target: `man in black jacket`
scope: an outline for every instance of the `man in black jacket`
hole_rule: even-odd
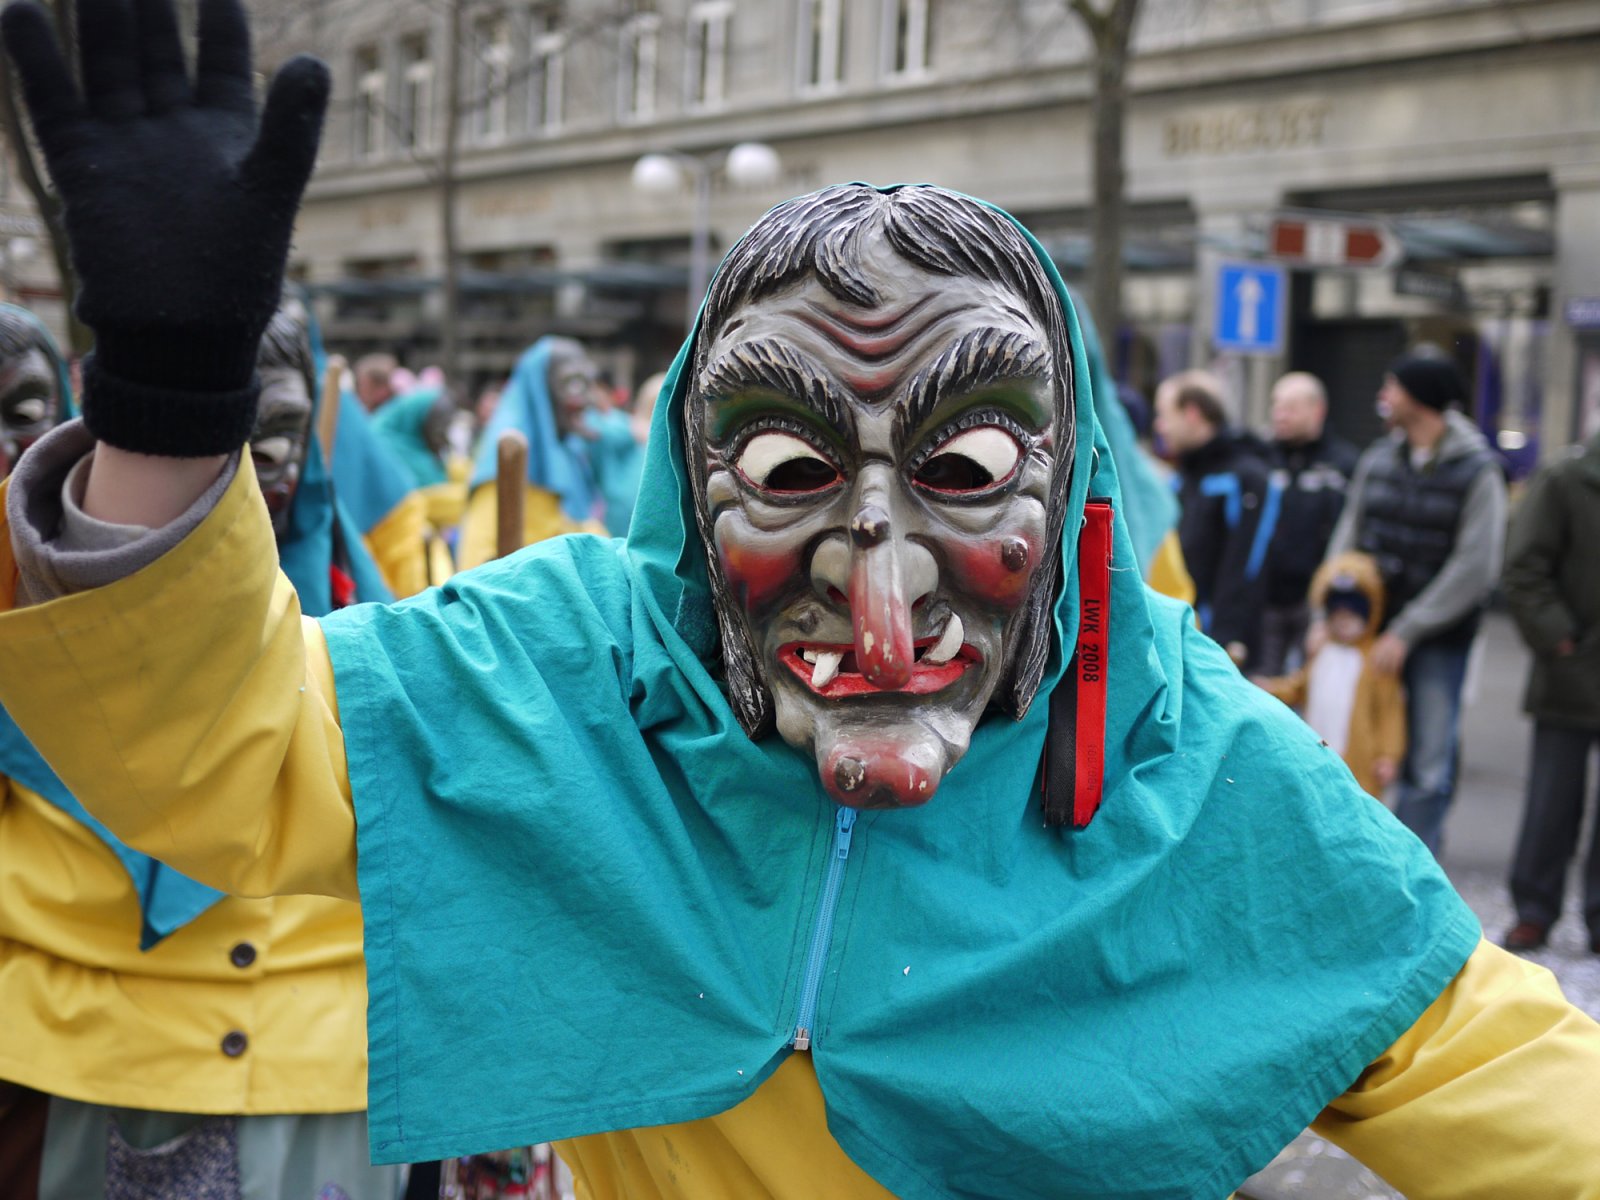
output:
[[[1203,630],[1225,647],[1238,666],[1252,668],[1260,642],[1266,539],[1257,544],[1267,487],[1267,471],[1258,441],[1230,430],[1221,381],[1206,371],[1185,371],[1164,381],[1156,391],[1155,431],[1176,462],[1181,510],[1178,531],[1185,562],[1195,582],[1197,610]]]
[[[1263,675],[1283,675],[1299,665],[1310,617],[1307,591],[1343,508],[1346,489],[1359,455],[1352,445],[1326,432],[1327,398],[1322,382],[1307,372],[1291,372],[1278,380],[1271,393],[1272,452],[1269,486],[1261,521],[1267,540],[1261,644],[1256,667]]]

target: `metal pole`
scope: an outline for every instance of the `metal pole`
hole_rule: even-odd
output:
[[[709,279],[709,255],[711,183],[711,166],[704,159],[684,155],[682,161],[693,174],[695,191],[692,218],[691,255],[687,321],[691,333],[707,288]]]

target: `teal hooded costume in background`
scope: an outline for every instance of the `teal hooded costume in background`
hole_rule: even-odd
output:
[[[833,916],[810,1047],[833,1135],[851,1158],[897,1196],[1202,1197],[1222,1195],[1273,1156],[1409,1026],[1457,972],[1478,941],[1477,924],[1420,843],[1360,791],[1342,764],[1286,709],[1245,682],[1181,607],[1147,593],[1119,516],[1111,598],[1104,806],[1084,831],[1043,827],[1038,771],[1050,704],[1077,617],[1074,545],[1055,607],[1055,647],[1041,692],[1020,721],[991,713],[928,806],[858,815],[833,913],[822,913],[825,873],[841,856],[836,814],[808,753],[743,734],[719,685],[706,555],[693,521],[682,424],[693,340],[676,360],[655,416],[638,517],[627,540],[554,538],[393,607],[361,606],[325,618],[356,811],[369,990],[369,1117],[375,1161],[403,1161],[704,1117],[743,1101],[790,1052],[813,928]],[[1117,470],[1091,403],[1078,403],[1068,531],[1089,495],[1118,497]],[[1075,380],[1091,378],[1082,339],[1060,280],[1035,245],[1067,314]]]
[[[1167,535],[1175,529],[1180,509],[1172,489],[1159,476],[1149,458],[1140,446],[1134,427],[1119,396],[1116,382],[1107,365],[1098,333],[1086,308],[1078,312],[1096,415],[1116,466],[1120,488],[1119,510],[1125,522],[1141,572],[1147,571],[1154,555]]]
[[[548,377],[553,338],[540,338],[522,355],[479,442],[471,480],[472,489],[495,479],[497,471],[497,447],[500,434],[513,428],[528,439],[528,484],[556,495],[563,514],[575,524],[599,518],[614,536],[627,534],[640,482],[643,450],[634,439],[626,415],[610,412],[590,416],[593,440],[572,432],[562,437],[557,428]]]
[[[118,857],[136,890],[141,912],[140,946],[146,951],[223,899],[225,895],[127,846],[78,802],[5,711],[0,708],[0,774],[17,781],[90,829]],[[344,541],[344,560],[354,583],[356,600],[388,601],[394,599],[358,536],[344,537],[343,531],[355,528],[337,503],[315,432],[315,397],[305,464],[291,510],[288,539],[279,547],[280,565],[297,591],[303,613],[317,617],[333,610],[331,575],[335,536]],[[64,419],[74,415],[70,388],[63,373]]]
[[[414,487],[425,487],[444,482],[448,479],[444,465],[427,441],[424,430],[429,417],[441,398],[442,392],[438,387],[422,387],[392,399],[379,408],[371,418],[372,429],[387,450],[409,475]]]

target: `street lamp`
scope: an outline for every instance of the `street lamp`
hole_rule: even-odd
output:
[[[661,197],[677,194],[688,181],[692,186],[693,198],[688,316],[691,328],[708,284],[710,267],[709,256],[711,176],[719,166],[736,186],[761,187],[777,183],[782,163],[775,149],[763,143],[745,142],[707,155],[693,155],[673,150],[645,154],[635,162],[631,176],[633,189],[644,196]]]

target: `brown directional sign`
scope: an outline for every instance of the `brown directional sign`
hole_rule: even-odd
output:
[[[1390,266],[1401,257],[1402,250],[1398,240],[1381,221],[1298,215],[1274,217],[1268,229],[1267,252],[1270,257],[1296,266],[1319,267],[1381,268]]]

